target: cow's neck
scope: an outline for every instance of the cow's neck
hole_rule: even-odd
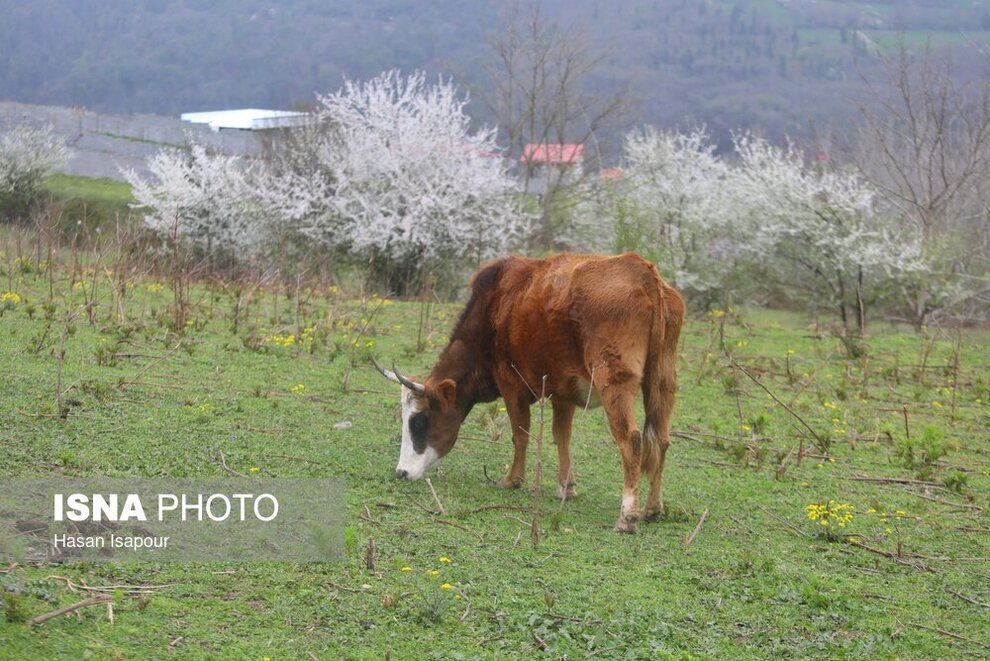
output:
[[[476,403],[491,401],[499,396],[493,380],[491,370],[485,359],[488,353],[480,346],[466,338],[460,338],[455,336],[441,354],[427,381],[431,383],[438,383],[445,379],[453,379],[457,385],[457,406],[465,416]]]

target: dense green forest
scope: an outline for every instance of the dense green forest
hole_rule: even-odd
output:
[[[310,103],[315,93],[336,90],[344,77],[365,79],[392,67],[451,75],[478,98],[474,115],[485,120],[486,64],[493,56],[486,42],[504,26],[507,3],[490,0],[279,0],[140,0],[108,3],[100,0],[0,0],[0,98],[25,102],[86,107],[103,112],[147,112],[173,115],[184,111],[251,106],[286,108]],[[872,2],[821,0],[648,0],[613,3],[600,0],[545,0],[540,3],[544,16],[606,54],[589,83],[607,93],[624,84],[636,102],[625,126],[646,122],[663,126],[703,122],[718,136],[740,126],[755,127],[773,136],[806,134],[812,127],[839,126],[849,114],[861,77],[876,70],[875,53],[902,37],[915,46],[952,47],[961,75],[987,74],[986,48],[990,45],[990,6],[968,0],[932,0]]]

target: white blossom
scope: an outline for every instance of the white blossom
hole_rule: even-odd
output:
[[[15,126],[0,136],[0,196],[14,196],[25,197],[33,195],[43,179],[65,165],[69,158],[70,152],[63,139],[53,133],[50,128],[37,129],[25,124]]]
[[[421,72],[405,78],[393,70],[365,83],[347,81],[337,93],[319,96],[315,127],[307,129],[312,140],[306,156],[286,155],[291,165],[278,168],[264,192],[269,206],[305,236],[333,247],[344,247],[358,253],[374,250],[394,258],[483,257],[508,249],[525,229],[525,221],[514,208],[515,183],[508,175],[506,161],[499,154],[493,129],[470,130],[470,119],[463,110],[468,100],[459,96],[455,87],[443,81],[429,86]]]
[[[185,240],[208,252],[234,249],[251,253],[262,244],[265,234],[260,215],[250,168],[245,165],[239,157],[208,153],[204,145],[192,144],[188,152],[173,149],[160,151],[149,159],[147,166],[154,178],[146,180],[133,171],[124,171],[125,178],[131,184],[136,202],[133,206],[142,211],[145,226],[162,235]]]

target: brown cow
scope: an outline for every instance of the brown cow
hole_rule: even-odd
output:
[[[530,408],[544,388],[553,412],[552,432],[559,453],[558,498],[565,499],[575,496],[569,445],[575,408],[603,404],[613,436],[621,452],[624,473],[622,507],[614,530],[634,533],[639,515],[638,490],[641,471],[647,473],[651,482],[643,518],[654,521],[662,512],[662,475],[676,388],[675,368],[677,344],[686,308],[681,295],[662,280],[655,266],[634,254],[611,256],[560,254],[542,260],[508,256],[483,265],[472,278],[470,298],[455,327],[449,343],[422,384],[376,365],[383,375],[402,384],[402,443],[396,476],[415,481],[449,452],[456,440],[460,425],[475,404],[503,397],[513,430],[514,456],[511,468],[501,481],[503,487],[518,487],[523,483],[531,417]],[[642,390],[646,416],[643,434],[635,423],[634,406],[637,390]]]

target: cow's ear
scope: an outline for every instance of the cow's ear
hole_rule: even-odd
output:
[[[445,411],[454,405],[456,397],[456,382],[451,379],[445,379],[436,385],[434,389],[434,395],[441,411]]]

